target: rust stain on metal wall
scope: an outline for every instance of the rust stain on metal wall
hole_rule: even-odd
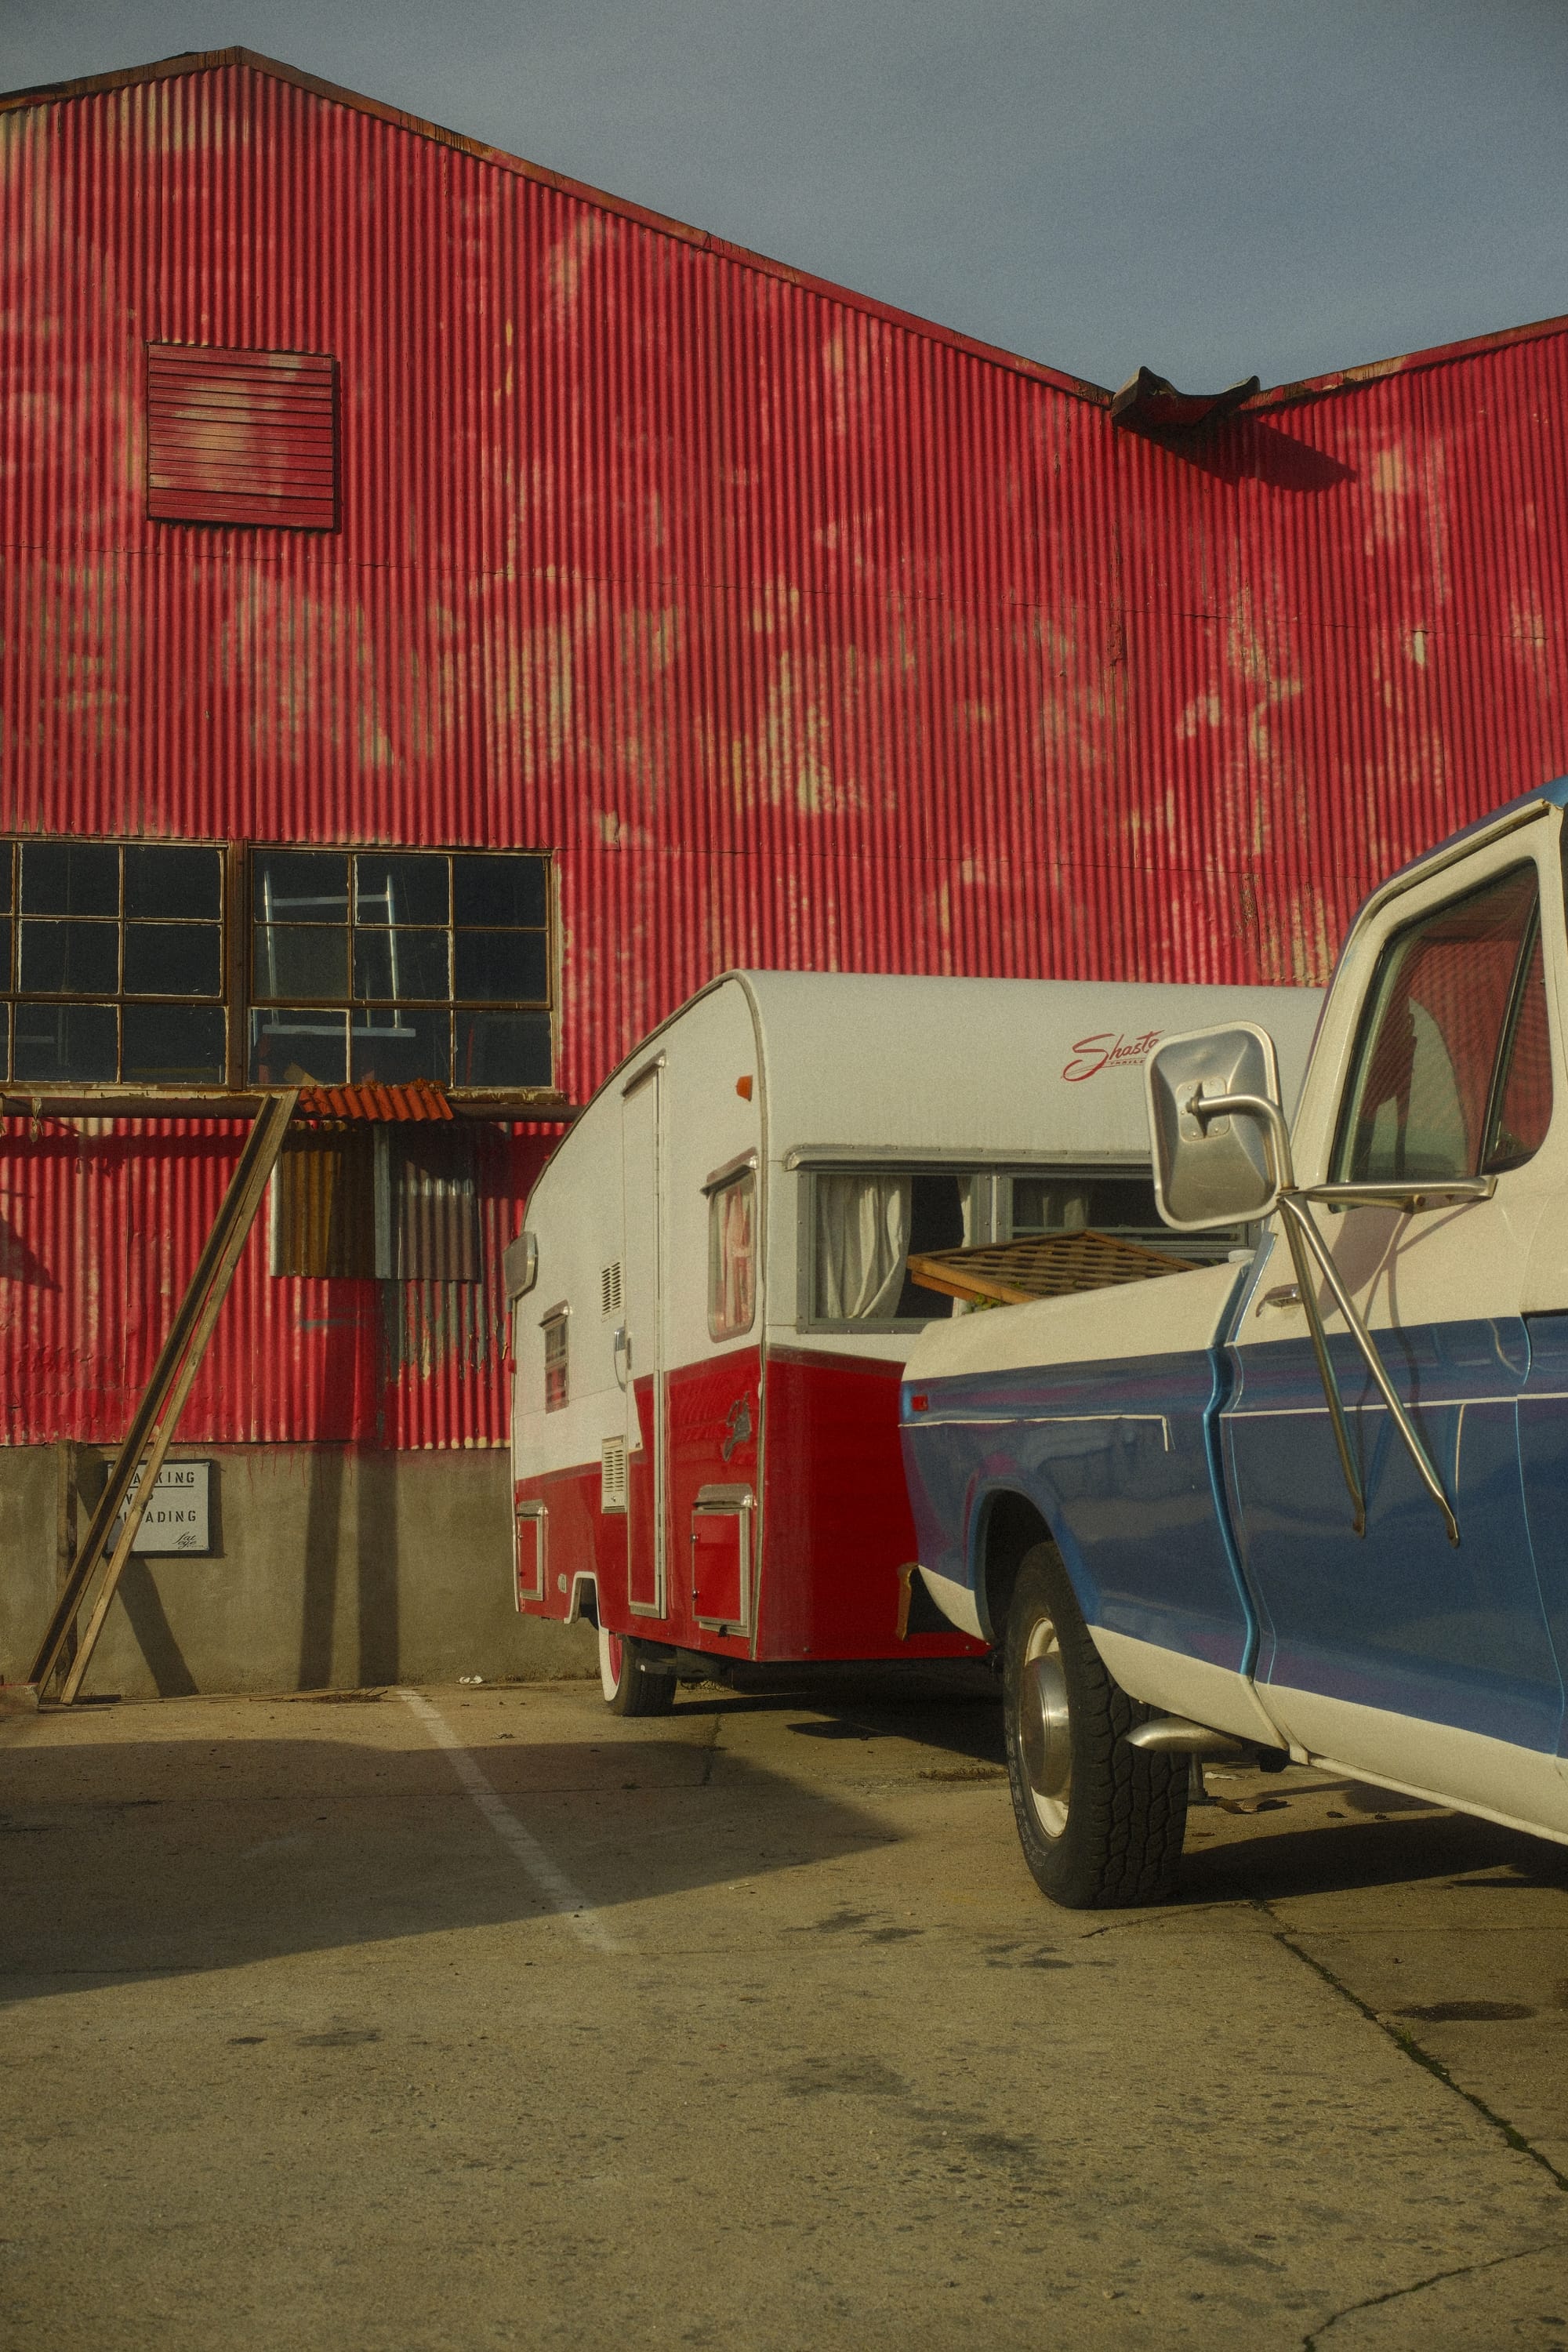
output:
[[[0,703],[6,728],[0,826],[32,832],[537,847],[556,852],[563,962],[560,1086],[581,1101],[638,1035],[723,963],[1205,981],[1320,981],[1352,907],[1377,874],[1495,803],[1567,767],[1568,331],[1559,322],[1262,395],[1184,449],[1114,429],[1103,394],[237,53],[0,107]],[[237,1151],[237,1130],[213,1125],[157,1144],[130,1129],[7,1144],[5,1391],[30,1433],[111,1434]],[[248,1257],[189,1423],[193,1433],[468,1444],[505,1434],[495,1273],[522,1180],[520,1160],[482,1214],[485,1312],[402,1299],[392,1347],[374,1286],[271,1277]],[[333,532],[159,524],[144,509],[146,343],[330,353],[339,369],[341,527]]]

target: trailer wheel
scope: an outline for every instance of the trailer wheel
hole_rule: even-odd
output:
[[[1189,1761],[1131,1748],[1124,1737],[1149,1711],[1121,1689],[1098,1656],[1054,1544],[1034,1546],[1020,1563],[1007,1621],[1004,1670],[1005,1746],[1013,1804],[1026,1859],[1040,1890],[1058,1904],[1075,1908],[1130,1906],[1160,1901],[1174,1891],[1185,1829]]]
[[[613,1633],[602,1625],[598,1628],[598,1651],[602,1692],[613,1714],[626,1717],[661,1716],[672,1710],[676,1693],[675,1676],[649,1672],[639,1658],[640,1646],[634,1638]]]

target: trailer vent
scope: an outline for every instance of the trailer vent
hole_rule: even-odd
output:
[[[616,1261],[603,1267],[601,1273],[602,1316],[606,1318],[621,1311],[623,1292],[621,1262]]]
[[[625,1513],[627,1507],[626,1475],[626,1446],[624,1435],[604,1440],[602,1446],[601,1507],[605,1513]]]

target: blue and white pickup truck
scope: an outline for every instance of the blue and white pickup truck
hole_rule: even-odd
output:
[[[1179,1233],[1251,1225],[1260,1243],[1237,1261],[929,1325],[908,1362],[901,1395],[905,1457],[921,1553],[915,1599],[1001,1651],[1010,1780],[1024,1853],[1044,1893],[1076,1907],[1159,1900],[1175,1884],[1193,1756],[1315,1763],[1568,1843],[1563,1669],[1568,1654],[1568,957],[1563,873],[1565,778],[1470,828],[1397,874],[1369,899],[1352,925],[1325,1002],[1293,1128],[1286,1129],[1268,1036],[1246,1024],[1164,1041],[1146,1073],[1161,1216]]]

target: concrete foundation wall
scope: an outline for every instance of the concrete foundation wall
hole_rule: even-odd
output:
[[[95,1654],[83,1693],[142,1696],[333,1688],[482,1676],[485,1680],[548,1678],[596,1672],[593,1633],[519,1617],[511,1601],[510,1464],[503,1449],[397,1454],[333,1446],[174,1449],[174,1457],[212,1461],[212,1557],[132,1558]],[[0,1680],[26,1675],[109,1460],[97,1449],[65,1445],[0,1449]]]

